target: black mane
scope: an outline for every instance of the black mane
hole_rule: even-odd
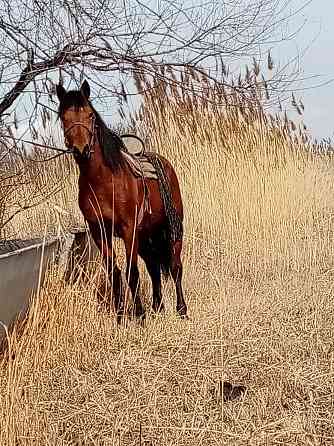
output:
[[[121,152],[122,150],[126,150],[125,146],[121,138],[107,126],[99,114],[95,109],[89,100],[86,100],[80,91],[73,90],[66,93],[59,105],[58,112],[58,117],[62,115],[68,108],[72,107],[79,108],[89,105],[95,116],[95,126],[97,133],[98,140],[100,145],[105,162],[114,172],[124,165],[124,159]]]

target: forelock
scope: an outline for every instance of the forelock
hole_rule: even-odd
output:
[[[59,116],[63,113],[68,109],[72,107],[79,108],[83,107],[88,105],[88,102],[81,93],[82,92],[74,90],[72,91],[67,92],[60,104],[59,103],[58,114]]]

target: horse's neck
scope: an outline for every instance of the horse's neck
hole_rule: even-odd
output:
[[[112,176],[115,180],[118,179],[123,178],[122,171],[124,170],[120,168],[114,171],[108,166],[104,156],[99,142],[97,141],[92,148],[91,156],[89,160],[84,160],[78,164],[81,177],[93,181],[91,182],[102,181],[102,182],[106,179],[110,180]]]
[[[89,160],[86,159],[78,162],[79,170],[81,176],[88,178],[90,177],[95,178],[100,175],[104,171],[106,167],[103,156],[101,148],[99,143],[95,143],[92,148],[92,152]]]

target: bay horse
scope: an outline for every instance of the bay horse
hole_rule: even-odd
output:
[[[183,233],[183,207],[179,184],[174,168],[164,157],[156,154],[169,188],[170,201],[181,226],[181,230],[176,238],[171,236],[173,231],[157,179],[136,178],[124,156],[125,147],[121,138],[114,132],[109,129],[95,109],[90,100],[90,86],[85,80],[79,90],[66,91],[62,85],[57,85],[56,89],[59,102],[58,114],[63,128],[65,145],[73,154],[79,168],[79,195],[78,200],[80,209],[96,244],[105,260],[113,293],[113,302],[118,322],[125,312],[121,272],[117,264],[112,241],[114,235],[124,241],[126,257],[126,275],[132,296],[135,316],[143,320],[145,316],[145,311],[140,298],[140,283],[137,263],[139,254],[144,261],[152,281],[153,295],[152,307],[154,312],[163,311],[164,307],[162,300],[161,285],[161,272],[166,276],[171,275],[175,283],[177,298],[176,310],[182,318],[187,318],[187,308],[182,291],[182,265],[181,256]],[[149,201],[149,211],[143,205],[146,197]]]

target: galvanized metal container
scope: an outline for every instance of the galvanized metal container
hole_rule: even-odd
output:
[[[2,242],[0,244],[0,340],[5,334],[5,330],[2,324],[8,327],[17,319],[23,318],[28,308],[31,295],[37,290],[39,285],[43,282],[46,270],[49,263],[57,259],[60,247],[60,241],[58,238],[46,241],[37,239],[31,240],[18,240]]]

